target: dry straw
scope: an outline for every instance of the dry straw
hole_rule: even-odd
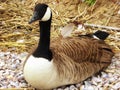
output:
[[[83,26],[85,26],[85,31],[80,31],[80,34],[93,32],[99,29],[99,30],[103,30],[107,31],[111,33],[111,35],[107,40],[108,43],[113,47],[115,51],[119,51],[120,49],[120,31],[120,22],[119,24],[120,18],[120,14],[117,12],[120,10],[120,6],[118,0],[101,0],[103,1],[98,0],[91,6],[90,6],[84,2],[82,2],[79,0],[74,0],[74,2],[71,0],[1,0],[0,3],[0,48],[4,51],[14,47],[15,48],[11,50],[15,50],[17,52],[29,51],[30,50],[29,46],[34,46],[37,42],[39,34],[38,27],[38,23],[33,24],[35,25],[30,25],[29,26],[28,21],[33,12],[33,9],[36,3],[48,3],[51,8],[53,12],[52,31],[52,38],[58,37],[60,28],[67,25],[68,23],[76,21],[76,22],[80,22],[77,24],[82,24],[87,23]],[[76,31],[77,27],[77,25],[75,29]]]

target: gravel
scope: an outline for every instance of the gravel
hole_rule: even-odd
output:
[[[65,86],[55,89],[52,90],[120,90],[120,53],[118,53],[113,57],[111,65],[104,71],[101,72],[101,75],[93,76],[85,81],[74,85]],[[23,63],[25,58],[27,54],[26,52],[20,54],[8,52],[0,52],[0,88],[17,88],[30,87],[29,83],[28,85],[27,83],[24,79],[24,78],[22,70]]]

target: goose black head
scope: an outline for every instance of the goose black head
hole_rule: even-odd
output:
[[[46,21],[50,20],[50,19],[52,15],[51,9],[48,7],[48,5],[42,3],[41,5],[40,3],[35,6],[33,15],[29,22],[30,25],[32,22],[38,21],[36,20],[42,21]]]

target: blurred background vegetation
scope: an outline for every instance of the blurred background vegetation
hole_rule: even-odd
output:
[[[76,21],[77,22],[80,24],[89,23],[87,24],[101,25],[113,27],[120,28],[120,1],[118,0],[73,0],[75,1],[69,0],[0,0],[0,50],[3,51],[11,51],[20,53],[21,52],[29,52],[32,47],[36,44],[37,44],[39,37],[39,33],[38,24],[37,22],[31,25],[28,24],[29,19],[31,16],[32,15],[35,4],[40,3],[47,3],[51,8],[53,12],[53,18],[52,25],[51,30],[52,28],[52,33],[51,37],[54,38],[58,37],[60,28],[61,28],[67,25],[68,23]],[[97,30],[104,30],[110,33],[111,34],[109,38],[105,41],[109,44],[110,44],[114,51],[119,52],[120,50],[120,30],[105,29],[98,27],[97,28],[90,26],[92,27],[89,27],[85,26],[85,31],[83,31],[81,30],[80,34],[93,32]],[[74,29],[77,29],[77,25],[76,28]]]

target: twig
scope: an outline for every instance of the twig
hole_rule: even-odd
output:
[[[112,17],[119,5],[116,5],[115,3],[113,12],[111,12],[112,10],[111,11],[110,9],[111,15],[109,16],[105,25],[109,25],[108,24],[110,21]]]
[[[106,29],[113,30],[120,31],[120,28],[115,27],[107,26],[100,25],[92,24],[85,23],[84,26],[90,27],[94,27]]]

